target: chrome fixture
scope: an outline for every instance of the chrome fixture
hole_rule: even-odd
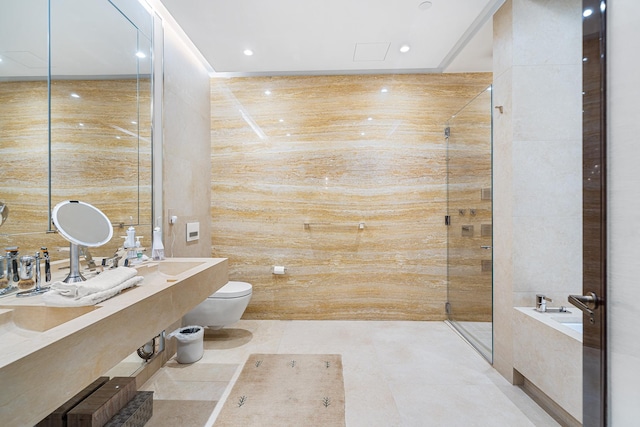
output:
[[[9,210],[5,203],[0,201],[0,226],[7,220],[9,212]]]
[[[0,295],[7,295],[14,292],[18,291],[17,283],[19,280],[18,257],[18,247],[9,247],[5,249],[6,251],[6,256],[4,257],[4,261],[6,265],[6,275],[4,278],[7,282],[7,286],[0,290]]]
[[[541,312],[569,312],[565,306],[555,307],[547,307],[547,302],[552,302],[553,300],[549,298],[542,294],[536,294],[536,311]]]
[[[22,297],[39,295],[48,291],[51,288],[41,286],[42,280],[40,264],[41,257],[40,256],[40,252],[36,252],[33,258],[35,259],[35,287],[30,290],[19,292],[16,295],[16,297]],[[47,270],[48,272],[48,281],[50,281],[50,268],[48,252],[46,248],[42,248],[43,250],[43,256],[45,260],[45,275],[47,278]]]
[[[553,300],[549,298],[542,294],[537,294],[536,297],[536,311],[541,312],[546,312],[547,310],[546,303],[548,302],[552,302]]]

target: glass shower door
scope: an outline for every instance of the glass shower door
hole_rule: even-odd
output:
[[[492,108],[491,87],[487,87],[446,123],[445,133],[447,156],[447,273],[448,290],[447,315],[452,325],[491,363],[493,350],[492,257]]]

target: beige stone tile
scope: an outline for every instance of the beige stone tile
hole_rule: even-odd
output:
[[[342,354],[348,351],[354,351],[370,343],[368,322],[328,321],[300,321],[287,323],[278,351],[280,353],[313,353]]]
[[[575,140],[519,141],[513,143],[513,163],[517,166],[513,174],[513,215],[519,216],[574,217],[577,223],[581,222],[582,210],[582,139]]]
[[[182,367],[172,361],[145,385],[146,389],[157,390],[157,399],[203,399],[202,394],[216,397],[223,402],[248,354],[259,352],[269,346],[277,353],[340,353],[343,358],[347,423],[350,427],[367,426],[552,426],[557,425],[518,388],[511,385],[444,322],[350,321],[243,321],[231,326],[232,330],[241,329],[251,334],[251,339],[236,346],[227,343],[207,349],[201,361]],[[224,379],[232,375],[231,381],[210,382],[206,381],[180,381],[176,379]],[[211,425],[215,417],[215,410],[208,422],[201,425]]]
[[[496,427],[529,426],[533,427],[536,425],[493,384],[471,385],[416,385],[409,387],[400,383],[391,383],[403,426],[436,426],[461,427],[476,426],[480,427],[489,426]]]
[[[223,394],[229,382],[195,381],[177,381],[161,377],[154,376],[139,389],[145,391],[153,391],[155,396],[159,399],[178,400],[219,400]]]
[[[545,217],[528,216],[514,218],[513,283],[513,291],[518,292],[533,291],[538,292],[553,291],[559,293],[569,294],[581,291],[582,275],[582,226],[580,221],[570,217],[555,217],[551,220]]]
[[[219,364],[200,362],[189,364],[180,364],[174,358],[163,366],[162,372],[162,376],[174,381],[211,381],[213,382],[230,381],[239,366],[238,364]]]
[[[148,427],[200,427],[204,426],[215,406],[217,402],[213,401],[181,400],[158,400],[154,399],[153,406],[153,415],[146,425]]]
[[[582,2],[578,0],[567,0],[550,2],[528,1],[513,1],[513,26],[514,30],[513,39],[513,62],[517,65],[544,64],[577,64],[581,63],[582,41]],[[562,34],[562,44],[558,40],[558,34]]]
[[[232,363],[243,364],[251,353],[277,353],[287,321],[268,321],[242,320],[220,331],[206,331],[204,345],[205,350],[201,362],[210,363]]]
[[[582,139],[582,93],[581,78],[582,64],[575,65],[535,66],[519,66],[513,68],[513,129],[514,141],[570,140],[574,141]]]

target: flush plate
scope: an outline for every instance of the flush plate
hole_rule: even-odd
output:
[[[186,224],[186,240],[187,242],[200,240],[199,239],[199,222],[192,222]]]

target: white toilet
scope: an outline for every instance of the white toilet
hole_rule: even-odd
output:
[[[240,319],[245,310],[248,305],[252,295],[252,285],[246,282],[230,281],[229,282],[189,312],[183,318],[183,325],[197,325],[211,328],[212,329],[219,329],[236,322]]]

